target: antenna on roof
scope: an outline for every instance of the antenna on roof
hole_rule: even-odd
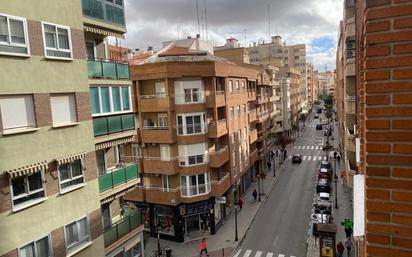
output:
[[[268,21],[268,28],[269,42],[271,42],[270,37],[271,39],[270,30],[270,4],[267,4]],[[269,57],[268,62],[270,66],[271,56],[271,45],[270,43],[268,44],[269,50]]]
[[[200,33],[200,24],[199,15],[198,2],[199,1],[195,0],[196,12],[197,16],[198,30],[199,35]]]
[[[208,30],[207,13],[206,0],[203,0],[204,4],[204,10],[205,22],[206,38],[207,43],[208,41]]]

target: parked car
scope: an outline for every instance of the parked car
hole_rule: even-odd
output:
[[[313,224],[312,231],[313,235],[318,236],[319,234],[317,227],[318,224],[321,223],[328,223],[330,219],[330,215],[328,214],[313,214],[312,217]]]
[[[330,181],[331,181],[332,177],[332,171],[324,168],[323,168],[318,171],[318,179],[326,179]]]
[[[293,155],[292,159],[292,163],[301,163],[302,161],[302,155],[298,154],[294,154],[296,155]]]
[[[330,208],[332,205],[332,201],[329,193],[322,192],[318,194],[317,193],[316,204],[317,206],[321,208],[323,207],[326,208]]]
[[[322,124],[316,124],[316,130],[322,130],[323,127]]]
[[[322,192],[329,193],[331,192],[331,188],[330,181],[327,179],[322,178],[318,180],[316,188],[316,192],[318,193]]]
[[[320,165],[320,169],[324,168],[327,169],[331,169],[331,167],[332,167],[330,162],[325,160],[323,160]]]

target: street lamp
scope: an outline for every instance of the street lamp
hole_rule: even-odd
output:
[[[337,188],[337,180],[338,178],[336,172],[336,161],[337,153],[338,152],[334,151],[334,174],[335,190],[335,208],[338,209],[337,195],[338,191]]]
[[[276,177],[276,157],[274,157],[273,159],[274,165],[273,163],[274,167],[273,169],[274,175],[272,176]]]
[[[238,230],[237,215],[237,205],[235,205],[235,240],[237,243],[238,239]]]
[[[258,201],[260,202],[261,201],[261,197],[259,196],[261,196],[260,191],[260,173],[257,174],[258,184]]]

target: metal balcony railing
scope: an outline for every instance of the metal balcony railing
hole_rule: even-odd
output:
[[[100,60],[89,60],[87,61],[88,69],[88,77],[90,78],[109,79],[128,79],[130,78],[129,69],[129,64],[127,63],[122,63],[110,61]]]
[[[102,117],[97,117],[93,118],[93,124],[94,134],[95,136],[106,135],[114,133],[121,132],[129,130],[134,130],[135,128],[135,122],[134,115],[135,114],[132,113],[128,114],[118,115]]]
[[[99,185],[99,191],[102,192],[106,191],[134,179],[138,178],[139,174],[138,173],[138,168],[137,164],[127,164],[122,167],[118,168],[104,174],[100,175],[98,179]]]
[[[129,233],[143,224],[142,219],[142,215],[141,210],[136,210],[136,211],[125,217],[121,220],[113,224],[109,227],[104,230],[104,243],[105,247],[107,247],[111,245]]]

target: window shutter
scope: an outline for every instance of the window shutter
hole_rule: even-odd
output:
[[[51,100],[52,117],[53,121],[53,125],[57,125],[68,124],[73,123],[77,121],[77,116],[76,109],[75,98],[73,94],[69,95],[60,95],[52,96],[50,102]]]
[[[33,99],[32,95],[18,95],[16,96],[8,96],[0,97],[0,108],[3,127],[4,130],[10,129],[30,127],[35,127],[35,117],[33,103]]]

